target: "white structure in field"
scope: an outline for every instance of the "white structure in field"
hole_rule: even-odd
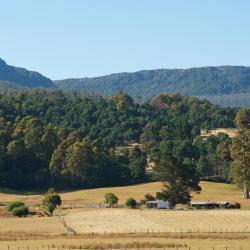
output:
[[[150,201],[146,202],[146,204],[147,208],[151,208],[164,209],[169,209],[170,207],[170,203],[167,201],[161,200],[158,200],[154,201]]]

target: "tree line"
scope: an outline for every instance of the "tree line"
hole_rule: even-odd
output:
[[[151,158],[157,165],[160,161],[167,161],[171,158],[179,169],[176,174],[184,172],[189,176],[199,179],[199,177],[209,175],[220,175],[227,178],[231,159],[229,159],[224,151],[225,145],[230,145],[231,139],[224,135],[203,141],[199,136],[201,128],[209,129],[219,127],[233,127],[237,108],[222,108],[205,101],[190,97],[184,97],[178,94],[163,94],[143,104],[136,103],[132,98],[120,91],[114,96],[106,98],[59,91],[34,90],[20,92],[0,93],[0,185],[3,187],[23,189],[34,188],[44,189],[49,187],[64,188],[86,188],[123,185],[144,182],[150,178],[145,170],[147,158]],[[141,146],[128,149],[127,145],[137,142]],[[122,151],[118,153],[116,147],[123,147]],[[208,163],[208,158],[215,158]]]

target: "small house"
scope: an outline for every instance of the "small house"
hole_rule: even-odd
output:
[[[170,203],[167,201],[161,200],[157,200],[155,201],[147,201],[146,203],[146,207],[149,208],[165,209],[169,209],[170,207]]]

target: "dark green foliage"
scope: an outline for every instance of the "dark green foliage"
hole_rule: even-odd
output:
[[[29,213],[29,208],[26,206],[21,206],[13,208],[11,212],[13,216],[24,217],[26,217]]]
[[[232,140],[225,134],[222,133],[217,136],[212,136],[203,141],[201,137],[197,137],[193,145],[195,149],[197,156],[199,157],[196,165],[197,169],[201,176],[206,177],[213,177],[221,179],[221,177],[225,181],[229,180],[230,176],[230,171],[232,160],[230,150]]]
[[[10,212],[15,208],[21,207],[26,205],[22,202],[20,201],[16,201],[11,203],[10,203],[8,207],[8,211]]]
[[[17,189],[38,188],[46,188],[53,186],[59,188],[86,188],[123,185],[144,182],[148,180],[145,170],[148,156],[157,162],[161,149],[166,148],[183,163],[192,160],[195,165],[201,156],[206,157],[206,152],[210,152],[209,143],[204,149],[202,140],[197,147],[198,139],[193,143],[201,128],[234,127],[233,121],[237,110],[229,108],[222,108],[205,101],[201,101],[195,98],[184,97],[178,94],[162,95],[144,104],[137,104],[128,96],[121,92],[111,98],[91,97],[73,93],[64,93],[58,90],[52,91],[34,90],[27,92],[0,93],[0,186]],[[221,159],[218,154],[212,158],[214,162],[229,164],[230,160],[224,151]],[[138,146],[127,148],[131,143],[142,143]],[[212,148],[214,150],[222,140],[218,140]],[[117,153],[116,147],[124,148]],[[225,167],[227,173],[229,167]]]
[[[162,148],[160,153],[160,157],[156,164],[155,172],[158,177],[164,184],[164,188],[161,192],[157,193],[157,198],[169,201],[171,207],[175,207],[176,204],[187,204],[191,199],[191,194],[190,196],[191,191],[195,191],[200,190],[199,183],[199,176],[195,168],[195,165],[192,159],[185,158],[185,159],[180,158],[176,158],[169,152],[167,148]]]
[[[157,199],[152,195],[148,193],[144,195],[146,196],[145,197],[146,201],[153,201]]]
[[[46,208],[50,215],[52,215],[55,209],[61,205],[62,201],[61,202],[61,197],[57,194],[56,194],[54,189],[52,188],[50,188],[45,196],[45,197],[42,202],[43,206]]]
[[[242,104],[242,98],[237,98],[237,94],[246,93],[249,95],[250,89],[250,67],[232,66],[222,66],[220,67],[207,67],[184,69],[173,69],[147,70],[131,73],[125,73],[113,74],[105,76],[92,78],[72,79],[67,79],[54,82],[60,88],[69,90],[82,90],[103,95],[113,95],[117,90],[121,90],[134,97],[140,96],[142,99],[146,100],[165,92],[173,93],[174,92],[178,92],[185,95],[205,97],[212,101],[222,104],[226,106],[229,104],[236,106],[235,104]],[[245,97],[245,103],[249,104],[249,100]]]
[[[147,162],[146,156],[139,147],[135,146],[137,147],[132,148],[132,149],[129,153],[129,166],[131,174],[132,179],[134,183],[138,183],[142,182],[146,180],[145,170]]]
[[[125,205],[128,206],[128,207],[133,209],[137,207],[137,202],[134,198],[130,197],[126,200],[126,201]]]
[[[118,202],[118,197],[112,193],[106,193],[105,196],[105,203],[112,204],[117,204]]]
[[[235,123],[238,129],[237,136],[233,139],[231,147],[231,153],[233,160],[231,174],[234,181],[236,183],[243,188],[243,199],[249,199],[250,197],[249,193],[250,185],[250,153],[249,155],[250,149],[250,110],[245,109],[241,109],[237,114],[235,119]]]

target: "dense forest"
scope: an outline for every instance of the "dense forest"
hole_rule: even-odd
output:
[[[9,65],[0,58],[0,91],[22,91],[36,88],[45,89],[61,89],[65,91],[74,91],[98,95],[112,96],[120,89],[132,97],[137,101],[141,103],[165,92],[170,93],[179,93],[183,95],[192,96],[208,100],[213,103],[226,107],[250,107],[250,68],[241,66],[199,67],[201,68],[179,69],[171,69],[145,70],[132,73],[120,73],[97,77],[87,78],[77,78],[53,81],[37,72],[32,71],[22,68]]]
[[[185,97],[178,94],[163,94],[142,104],[138,104],[129,96],[121,92],[111,97],[90,96],[74,93],[67,93],[57,90],[35,90],[19,92],[6,92],[0,94],[0,186],[4,187],[24,189],[31,188],[45,188],[52,186],[59,188],[83,188],[120,185],[144,182],[150,178],[145,169],[148,158],[156,162],[160,160],[162,152],[166,149],[187,168],[193,168],[200,177],[215,176],[228,179],[231,159],[228,152],[231,140],[228,136],[223,134],[204,140],[199,136],[201,128],[206,129],[221,127],[234,127],[233,121],[237,110],[233,108],[222,108],[206,101],[202,101],[193,97]],[[139,146],[128,149],[127,146],[137,142]],[[123,148],[117,153],[117,147]]]
[[[223,106],[250,106],[249,98],[241,99],[239,95],[247,93],[249,97],[250,89],[250,68],[241,66],[220,66],[218,67],[201,67],[185,69],[168,69],[146,70],[130,73],[120,73],[97,77],[88,78],[68,79],[55,81],[56,86],[61,89],[80,91],[87,91],[93,93],[105,95],[109,96],[114,94],[119,90],[121,90],[135,98],[141,97],[143,100],[147,100],[165,92],[172,93],[180,93],[184,95],[205,98],[210,101]]]

